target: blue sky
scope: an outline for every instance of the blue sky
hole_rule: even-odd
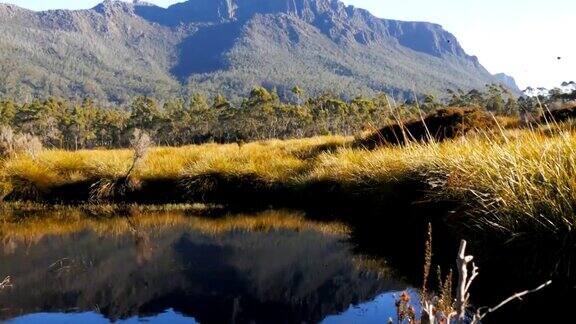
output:
[[[438,23],[457,36],[466,51],[470,54],[478,56],[482,64],[492,73],[504,72],[515,77],[521,87],[532,86],[541,86],[552,87],[558,85],[563,81],[576,80],[576,43],[573,35],[576,12],[576,0],[390,0],[343,0],[348,4],[367,9],[378,17],[405,20],[428,21]],[[29,9],[38,10],[61,8],[79,9],[94,7],[100,0],[0,0],[5,3],[12,3]],[[179,1],[169,0],[148,0],[158,5],[166,6]]]

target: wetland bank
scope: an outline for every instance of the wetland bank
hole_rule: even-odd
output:
[[[493,305],[519,291],[553,280],[553,285],[490,316],[487,321],[549,321],[565,314],[549,311],[569,304],[574,295],[576,176],[576,133],[574,129],[574,94],[546,99],[545,105],[558,105],[557,109],[544,111],[541,98],[504,99],[505,88],[491,85],[488,94],[453,92],[447,106],[427,97],[422,106],[406,102],[394,107],[387,96],[344,101],[325,95],[294,103],[281,102],[272,92],[258,86],[238,109],[218,96],[211,109],[203,96],[194,96],[185,110],[183,101],[166,102],[163,111],[152,98],[137,98],[127,111],[99,109],[85,101],[81,107],[53,99],[14,106],[8,101],[0,102],[3,112],[15,112],[0,132],[0,196],[2,203],[2,283],[2,317],[28,323],[37,319],[102,321],[121,320],[196,320],[203,323],[236,322],[381,322],[401,314],[399,304],[411,313],[416,311],[401,303],[427,300],[426,292],[449,314],[458,302],[452,296],[457,278],[451,279],[460,240],[464,239],[481,270],[471,290],[471,315],[479,305]],[[64,117],[69,113],[81,115],[94,132]],[[58,131],[47,132],[47,121],[58,121]],[[361,131],[365,121],[383,126]],[[521,120],[517,109],[521,104],[526,113]],[[30,294],[28,287],[40,287],[36,295]],[[40,131],[25,134],[32,125]],[[37,119],[20,118],[40,113]],[[429,224],[435,233],[428,239]]]
[[[445,141],[411,142],[402,146],[383,146],[370,150],[354,145],[354,138],[333,136],[296,140],[270,140],[241,144],[207,144],[175,148],[151,147],[137,164],[132,150],[101,150],[81,151],[45,150],[36,155],[18,154],[2,161],[2,185],[5,202],[1,231],[4,251],[3,264],[14,286],[0,293],[13,303],[3,311],[5,318],[16,318],[25,322],[44,312],[104,317],[109,320],[161,316],[192,317],[201,322],[222,322],[216,315],[237,316],[239,323],[258,318],[263,322],[276,322],[270,313],[256,311],[266,305],[282,314],[282,319],[315,322],[354,312],[349,306],[370,307],[365,312],[372,314],[378,307],[395,312],[393,295],[422,285],[422,269],[427,223],[434,227],[434,262],[444,269],[453,268],[458,240],[466,238],[482,270],[472,297],[476,305],[490,305],[517,291],[553,278],[554,284],[549,289],[491,317],[498,320],[516,320],[554,317],[538,308],[567,304],[574,294],[573,265],[576,139],[570,125],[557,124],[536,129],[510,129],[491,133],[481,132]],[[328,279],[331,291],[325,295],[313,295],[312,290],[324,291],[326,282],[310,283],[316,288],[296,288],[291,285],[316,278],[323,266],[308,264],[301,270],[294,264],[308,259],[311,263],[340,258]],[[197,261],[196,266],[175,264],[173,259],[146,261],[155,255],[145,247],[158,245],[157,255],[173,255],[183,244],[198,247],[188,259]],[[121,269],[130,272],[112,285],[103,278],[102,286],[90,287],[91,270],[110,276]],[[138,299],[155,275],[168,281],[162,292]],[[47,289],[28,301],[22,290],[37,284],[42,279]],[[226,283],[221,291],[198,287],[189,282]],[[214,301],[225,302],[228,313],[207,315],[201,312],[219,308]],[[113,244],[109,249],[123,255],[95,255],[102,243]],[[116,303],[133,295],[135,299],[129,305],[104,305],[102,297]],[[76,281],[59,277],[63,274],[76,276],[75,270],[87,276]],[[258,286],[266,282],[286,282],[284,288]],[[338,254],[339,258],[311,248],[323,247]],[[55,294],[62,300],[53,304],[42,302]],[[268,269],[254,262],[277,264],[278,269]],[[276,254],[295,257],[290,261],[275,260]],[[108,258],[126,260],[132,265],[104,261]],[[193,299],[199,308],[178,304]],[[175,293],[171,285],[190,287]],[[184,278],[174,283],[176,268]],[[39,259],[35,262],[24,253],[34,253]],[[245,301],[234,300],[233,294],[245,296]],[[210,279],[210,274],[212,269],[222,276]],[[279,215],[269,209],[289,209]],[[348,297],[339,300],[338,288]],[[107,266],[95,266],[100,257]],[[25,272],[34,265],[35,274]],[[12,290],[20,298],[9,298]],[[271,278],[277,272],[287,276]]]
[[[326,323],[466,324],[493,323],[569,323],[576,293],[576,84],[573,80],[575,45],[569,36],[576,1],[554,0],[543,6],[534,1],[515,4],[485,1],[473,8],[449,0],[404,2],[331,0],[107,0],[88,9],[88,0],[64,1],[0,0],[0,322],[24,324],[41,323]],[[395,19],[378,18],[369,12],[382,9]],[[471,53],[461,46],[465,43],[479,53]]]

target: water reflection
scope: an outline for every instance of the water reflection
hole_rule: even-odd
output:
[[[393,310],[394,301],[389,292],[401,290],[405,287],[384,264],[355,255],[347,237],[347,229],[339,224],[306,221],[301,214],[271,211],[254,215],[238,215],[213,219],[176,213],[153,213],[119,217],[93,218],[68,212],[30,217],[25,220],[12,216],[3,218],[0,224],[0,275],[12,276],[14,287],[0,292],[0,319],[22,323],[103,322],[125,320],[130,323],[141,321],[161,322],[240,323],[292,323],[313,322],[342,323],[341,319],[361,317],[349,306],[363,304],[374,314],[356,322],[370,322],[377,317],[384,322]]]
[[[322,321],[322,324],[347,324],[351,323],[374,324],[380,324],[384,323],[389,319],[396,319],[397,317],[395,305],[396,299],[400,292],[383,293],[371,301],[357,305],[350,306],[346,311],[340,314],[329,316]],[[417,293],[410,290],[410,293],[414,299],[418,297]],[[417,312],[422,311],[418,307]]]
[[[109,323],[110,321],[102,315],[94,312],[86,312],[84,313],[37,313],[23,316],[9,321],[12,324],[60,324],[91,323],[96,324],[105,323]],[[128,319],[115,321],[117,323],[121,324],[140,323],[151,323],[164,324],[183,323],[194,324],[199,322],[194,319],[175,312],[175,311],[171,309],[152,317],[133,317]]]

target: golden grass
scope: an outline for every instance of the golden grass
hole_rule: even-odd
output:
[[[570,128],[554,125],[535,130],[504,130],[497,135],[476,134],[440,143],[411,143],[402,147],[383,147],[372,151],[350,147],[352,138],[334,136],[285,141],[273,140],[250,143],[240,146],[236,144],[209,144],[176,148],[154,148],[135,172],[135,177],[142,179],[169,179],[177,181],[184,178],[212,174],[240,176],[247,175],[266,181],[284,184],[288,187],[324,180],[357,185],[399,182],[408,179],[417,179],[433,184],[433,197],[460,201],[467,206],[471,219],[509,233],[521,231],[527,226],[553,231],[570,230],[576,225],[576,135]],[[130,166],[131,152],[126,150],[68,152],[48,149],[35,160],[23,156],[1,162],[0,171],[3,181],[1,188],[10,189],[15,178],[28,180],[41,190],[49,190],[51,186],[83,180],[122,176]]]
[[[466,140],[463,144],[452,149],[455,153],[454,157],[434,160],[430,167],[445,175],[446,183],[442,188],[441,195],[454,197],[470,204],[476,215],[492,216],[480,221],[510,233],[523,232],[527,227],[555,232],[561,230],[571,231],[576,224],[576,217],[574,213],[576,209],[576,134],[570,131],[561,131],[551,136],[545,133],[525,131],[513,133],[503,143],[489,140]]]
[[[202,174],[209,172],[234,175],[253,174],[265,179],[281,180],[303,170],[308,161],[300,156],[305,156],[319,146],[328,144],[343,145],[351,141],[351,138],[335,136],[296,140],[273,140],[249,143],[240,147],[236,144],[208,144],[175,148],[165,147],[153,148],[139,168],[135,172],[135,177],[142,179],[171,179]],[[131,165],[132,154],[131,150],[83,150],[75,152],[60,150],[45,150],[36,159],[23,155],[0,162],[0,174],[4,179],[16,177],[26,179],[42,190],[62,184],[91,179],[112,178],[124,176]]]

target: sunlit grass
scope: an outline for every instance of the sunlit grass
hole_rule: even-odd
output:
[[[242,179],[244,175],[266,182],[283,184],[286,188],[301,188],[310,183],[325,180],[362,187],[373,188],[379,184],[416,180],[431,184],[430,196],[434,199],[459,201],[464,206],[471,224],[487,225],[505,233],[516,233],[528,228],[552,231],[572,231],[576,223],[576,134],[568,127],[550,125],[534,130],[509,129],[497,134],[478,133],[440,143],[411,143],[402,147],[383,147],[372,150],[351,147],[352,138],[334,136],[282,141],[272,140],[244,144],[209,144],[176,148],[154,148],[134,172],[134,177],[144,180],[165,179],[176,181],[206,175],[234,176]],[[130,166],[132,153],[128,150],[105,150],[70,152],[48,149],[35,160],[23,156],[1,162],[0,170],[2,190],[9,191],[24,180],[41,191],[63,184],[92,179],[121,177]]]
[[[457,152],[452,158],[445,157],[433,160],[429,168],[444,176],[446,182],[438,194],[466,202],[478,221],[509,233],[522,232],[528,228],[551,231],[567,230],[571,232],[576,224],[575,210],[576,206],[576,134],[570,131],[561,131],[552,136],[543,133],[526,131],[515,134],[506,141],[498,142],[487,140],[464,140],[463,144],[452,149]]]
[[[135,172],[135,176],[142,179],[172,179],[184,176],[194,176],[209,172],[233,175],[252,174],[267,180],[284,180],[304,170],[310,163],[309,155],[320,145],[343,145],[350,142],[351,138],[336,136],[287,141],[273,140],[250,143],[240,146],[236,144],[209,144],[176,148],[162,147],[151,149],[147,157]],[[42,189],[46,189],[60,184],[92,179],[121,177],[125,175],[131,164],[132,154],[131,150],[85,150],[74,152],[59,150],[45,150],[36,159],[23,155],[0,162],[1,174],[6,182],[8,178],[20,178],[25,179]]]

